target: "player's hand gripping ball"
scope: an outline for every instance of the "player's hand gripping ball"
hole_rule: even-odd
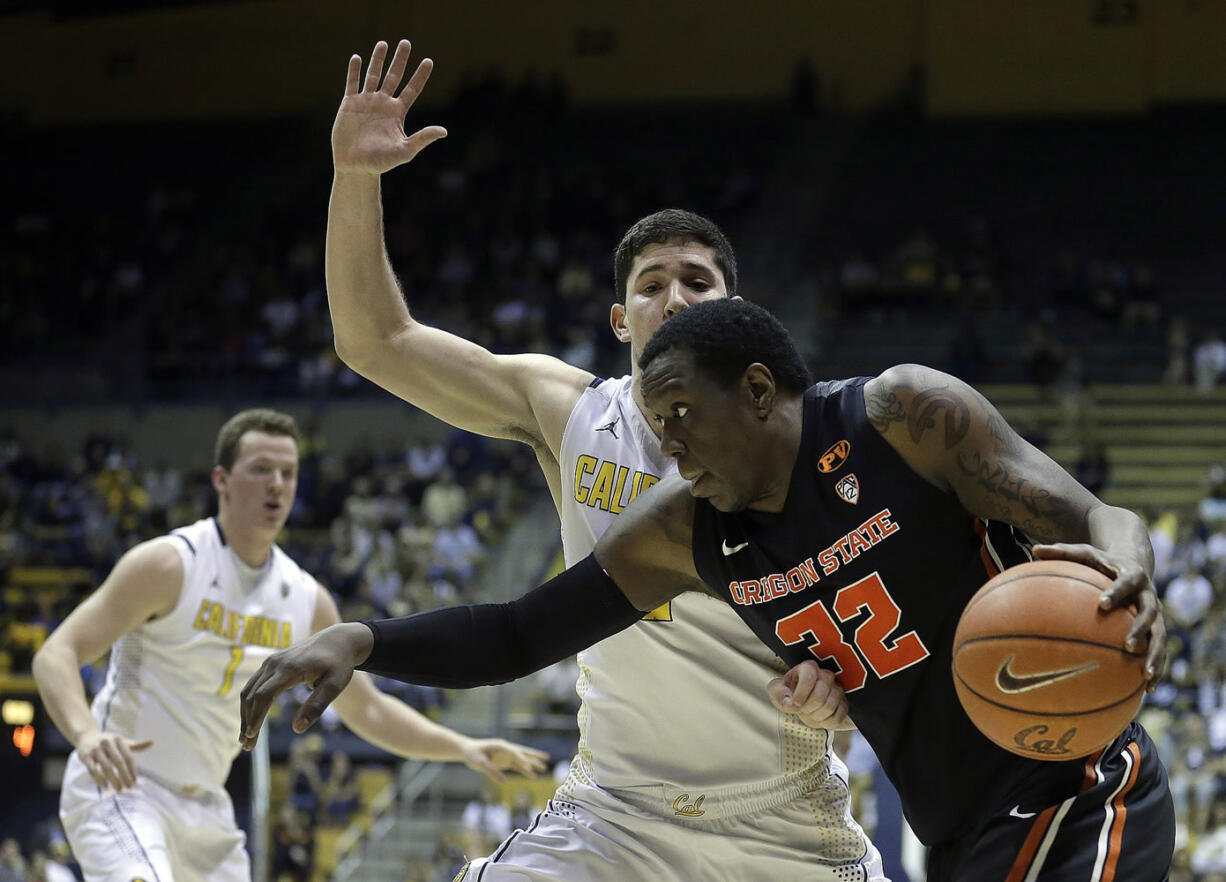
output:
[[[954,639],[952,668],[956,692],[968,716],[985,736],[1002,748],[1027,758],[1055,761],[1075,759],[1096,751],[1120,734],[1139,709],[1145,691],[1144,652],[1128,652],[1123,645],[1134,618],[1128,608],[1102,612],[1098,600],[1113,581],[1095,569],[1067,560],[1032,561],[1006,570],[987,582],[971,599],[961,617]]]

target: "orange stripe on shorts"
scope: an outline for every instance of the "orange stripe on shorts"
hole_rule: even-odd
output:
[[[1041,812],[1032,825],[1031,829],[1010,870],[1005,882],[1022,882],[1029,870],[1058,806],[1051,806]],[[1082,793],[1098,780],[1094,767],[1103,750],[1086,757],[1084,776],[1080,789]]]
[[[974,531],[981,539],[981,543],[979,551],[989,579],[994,577],[1000,573],[987,549],[987,529],[983,520],[979,518],[974,518]]]
[[[1127,747],[1133,758],[1131,773],[1126,783],[1113,800],[1115,815],[1108,841],[1108,851],[1101,882],[1113,882],[1121,849],[1122,835],[1126,820],[1127,809],[1125,805],[1125,798],[1134,786],[1139,774],[1140,759],[1138,747],[1135,742],[1130,742]]]
[[[1049,825],[1056,811],[1057,806],[1051,806],[1041,812],[1033,823],[1029,832],[1010,870],[1005,882],[1022,882],[1047,831]]]

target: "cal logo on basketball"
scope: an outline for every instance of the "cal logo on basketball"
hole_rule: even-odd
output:
[[[292,623],[287,620],[278,620],[256,615],[248,615],[225,608],[222,604],[207,600],[202,601],[193,625],[194,630],[209,631],[230,642],[280,649],[290,646],[292,642]]]
[[[584,453],[577,458],[574,486],[574,498],[578,503],[616,514],[620,513],[636,496],[645,491],[659,481],[659,477],[649,473],[630,469],[613,461],[600,459]]]
[[[837,481],[834,488],[837,495],[844,501],[853,505],[858,503],[859,495],[859,486],[857,476],[853,473],[849,473]]]
[[[830,474],[837,470],[845,463],[850,452],[850,443],[845,439],[839,441],[832,445],[819,457],[817,466],[819,473]]]

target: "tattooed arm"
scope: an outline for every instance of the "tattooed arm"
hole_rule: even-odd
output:
[[[1104,609],[1135,603],[1139,611],[1129,638],[1129,648],[1140,648],[1148,635],[1147,673],[1152,686],[1165,664],[1165,629],[1152,583],[1153,555],[1145,525],[1133,512],[1104,504],[1045,454],[1019,436],[983,396],[955,377],[918,365],[900,365],[887,370],[864,386],[865,406],[870,422],[916,473],[942,490],[955,494],[964,508],[972,515],[1010,523],[1044,546],[1035,546],[1036,557],[1072,559],[1097,568],[1116,580],[1101,602]]]

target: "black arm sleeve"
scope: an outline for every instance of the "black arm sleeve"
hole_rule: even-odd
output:
[[[619,587],[591,556],[518,599],[509,603],[456,606],[393,619],[365,622],[374,634],[373,649],[358,669],[405,682],[449,688],[464,688],[510,682],[565,658],[633,624],[645,614],[630,603]]]

